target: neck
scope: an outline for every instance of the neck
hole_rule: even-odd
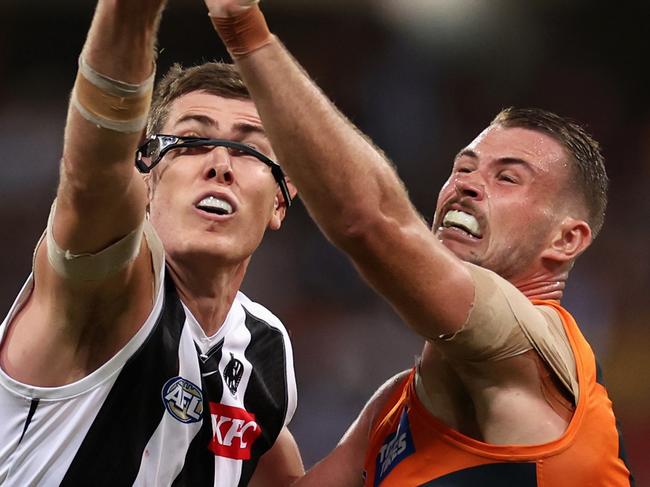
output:
[[[222,265],[211,263],[199,262],[193,263],[179,262],[169,258],[168,265],[179,295],[183,302],[192,313],[207,336],[212,336],[220,329],[230,309],[243,280],[250,258],[235,264]]]
[[[568,277],[569,271],[564,269],[562,270],[551,271],[545,269],[539,272],[519,278],[512,279],[511,283],[529,299],[552,300],[559,302],[562,298]]]

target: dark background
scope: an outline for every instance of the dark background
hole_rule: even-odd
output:
[[[337,105],[393,158],[417,208],[430,220],[439,188],[446,177],[454,154],[480,131],[502,107],[513,105],[544,107],[584,123],[603,145],[611,181],[609,213],[601,236],[574,268],[564,304],[573,312],[598,355],[627,443],[628,455],[640,486],[650,486],[650,470],[646,450],[650,444],[649,343],[650,223],[650,126],[647,22],[650,12],[646,2],[605,2],[543,0],[419,0],[313,1],[263,0],[269,24]],[[422,342],[405,328],[388,306],[364,286],[348,262],[319,233],[300,204],[294,206],[282,231],[269,235],[254,259],[243,289],[254,299],[273,309],[292,333],[299,386],[299,408],[291,426],[308,467],[332,448],[375,388],[392,374],[413,364]],[[0,39],[0,223],[3,233],[0,261],[0,306],[5,314],[28,273],[33,246],[44,227],[56,184],[67,100],[76,70],[76,62],[95,4],[89,1],[1,0]],[[190,64],[227,57],[208,20],[202,1],[172,1],[162,23],[158,72],[162,74],[173,61]]]

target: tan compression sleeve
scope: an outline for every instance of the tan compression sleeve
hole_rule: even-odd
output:
[[[475,287],[474,303],[466,322],[460,330],[451,336],[438,338],[435,343],[451,359],[467,361],[490,361],[506,359],[523,353],[534,348],[548,364],[567,388],[577,397],[578,392],[575,359],[559,316],[555,311],[544,306],[535,306],[518,290],[509,282],[489,270],[467,263],[466,265],[474,281]]]

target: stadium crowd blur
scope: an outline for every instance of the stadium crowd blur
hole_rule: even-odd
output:
[[[645,30],[650,8],[646,2],[636,1],[619,4],[586,1],[446,0],[266,0],[264,7],[272,30],[279,35],[337,105],[393,159],[418,209],[430,221],[438,190],[457,151],[484,127],[499,109],[509,105],[542,107],[583,122],[603,145],[611,181],[609,209],[604,230],[573,270],[564,304],[573,312],[599,357],[626,441],[628,457],[639,486],[650,486],[650,463],[646,459],[650,441],[650,158],[650,71],[646,67],[650,46]],[[291,427],[309,466],[331,449],[373,390],[391,374],[413,365],[421,341],[405,329],[391,309],[360,282],[350,264],[323,239],[299,203],[291,209],[282,231],[269,235],[253,261],[243,290],[279,315],[293,336],[299,391],[299,407]],[[76,61],[95,2],[76,0],[37,2],[33,0],[4,0],[0,22],[0,222],[2,233],[0,260],[0,305],[4,316],[29,270],[33,247],[43,229],[55,189],[68,94],[76,71]],[[198,0],[170,0],[160,33],[158,73],[164,72],[172,62],[194,63],[227,57]]]

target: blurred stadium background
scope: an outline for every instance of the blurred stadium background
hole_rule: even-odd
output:
[[[650,48],[646,30],[650,7],[640,0],[626,2],[478,0],[264,0],[268,23],[339,107],[393,158],[417,208],[430,220],[439,187],[447,175],[453,155],[488,123],[500,108],[511,105],[544,107],[583,122],[603,145],[611,180],[610,205],[603,233],[574,269],[564,303],[578,319],[600,358],[627,443],[628,456],[640,486],[650,486],[650,463],[646,462],[650,438],[650,296],[650,196],[650,72],[646,65]],[[293,335],[300,401],[292,426],[308,467],[331,449],[374,389],[392,374],[413,364],[421,343],[358,278],[347,260],[326,242],[300,204],[295,205],[282,231],[269,235],[253,261],[244,289],[282,318]],[[0,223],[3,233],[1,258],[0,303],[4,316],[28,272],[33,245],[42,231],[55,188],[68,93],[74,78],[77,59],[95,2],[76,0],[1,0],[0,39]],[[160,31],[159,74],[175,61],[190,64],[227,57],[198,0],[171,0]]]

